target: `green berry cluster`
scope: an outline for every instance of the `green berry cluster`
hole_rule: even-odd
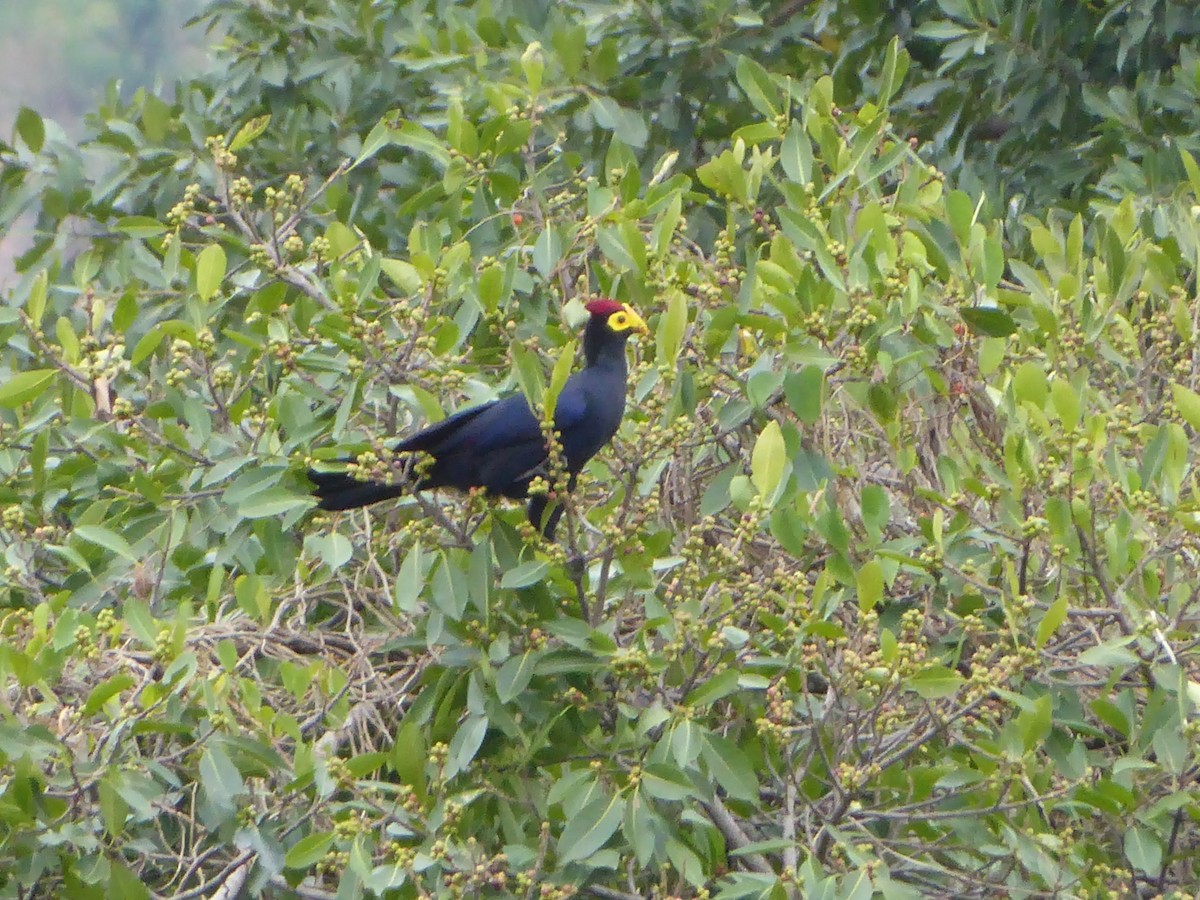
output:
[[[228,149],[225,134],[218,134],[207,137],[205,141],[206,149],[211,153],[214,163],[218,169],[227,170],[236,168],[238,161],[238,157]]]
[[[185,187],[183,198],[171,208],[166,217],[167,223],[172,227],[177,229],[185,226],[188,222],[197,212],[197,206],[201,199],[201,187],[193,182]]]

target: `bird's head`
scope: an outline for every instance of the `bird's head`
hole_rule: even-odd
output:
[[[590,302],[584,307],[592,315],[592,320],[602,322],[607,329],[617,335],[627,337],[633,334],[648,334],[648,328],[645,322],[635,310],[628,304],[605,298]]]

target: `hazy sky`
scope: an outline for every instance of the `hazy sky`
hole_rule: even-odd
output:
[[[168,90],[177,79],[203,70],[206,48],[212,38],[201,28],[184,29],[186,19],[204,7],[204,0],[35,0],[0,0],[0,138],[11,141],[16,113],[24,105],[59,123],[69,135],[80,134],[83,116],[96,107],[110,81],[120,80],[125,97],[139,86],[161,84]],[[0,238],[0,288],[13,278],[13,260],[32,243],[34,217],[28,213]]]
[[[178,77],[198,70],[204,65],[204,49],[209,39],[201,28],[183,29],[188,18],[203,7],[203,0],[41,0],[0,0],[0,134],[7,137],[19,106],[30,106],[72,131],[72,124],[95,106],[108,82],[118,79],[129,89],[157,82],[169,85]]]

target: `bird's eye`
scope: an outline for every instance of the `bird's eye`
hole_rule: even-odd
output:
[[[615,330],[622,330],[628,327],[628,316],[623,312],[619,312],[612,315],[610,322],[611,327]]]

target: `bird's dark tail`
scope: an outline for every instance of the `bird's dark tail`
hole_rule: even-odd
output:
[[[343,472],[320,472],[309,469],[307,476],[315,486],[313,493],[318,499],[319,509],[330,511],[353,509],[401,496],[405,491],[405,485],[389,485],[377,482],[358,480]]]

